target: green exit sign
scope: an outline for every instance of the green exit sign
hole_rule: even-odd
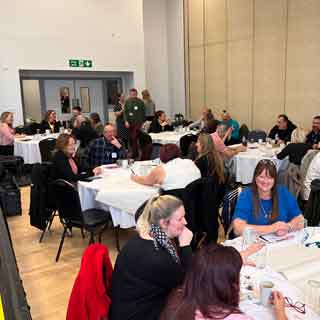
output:
[[[92,68],[93,65],[92,60],[75,59],[70,59],[69,62],[69,67],[87,68]]]

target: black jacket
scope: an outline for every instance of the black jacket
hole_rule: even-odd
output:
[[[173,131],[173,127],[171,125],[161,126],[158,119],[154,119],[150,124],[149,133],[159,133],[165,131]]]
[[[83,122],[79,128],[73,128],[72,133],[80,142],[80,147],[82,148],[86,148],[91,141],[99,137],[96,131],[92,128],[91,124],[87,122]]]
[[[272,139],[275,139],[276,135],[278,135],[278,139],[283,140],[281,141],[287,142],[291,140],[291,135],[294,129],[296,129],[296,126],[289,120],[288,122],[287,129],[282,130],[276,125],[272,128],[268,136]]]
[[[53,132],[52,131],[50,126],[48,122],[44,120],[43,120],[40,125],[41,129],[40,129],[42,133],[45,133],[46,130],[50,130],[51,134],[52,133],[59,133],[60,127],[62,127],[62,123],[61,125],[60,121],[56,121],[54,124],[54,128]]]
[[[52,178],[55,180],[59,179],[63,179],[69,182],[75,182],[93,175],[92,171],[86,172],[82,172],[81,168],[77,163],[75,159],[73,159],[77,165],[78,169],[78,174],[74,174],[71,167],[69,162],[69,158],[65,155],[65,153],[61,151],[58,151],[54,154],[53,159],[53,163]]]
[[[277,154],[277,158],[281,160],[288,156],[289,156],[289,161],[299,166],[301,165],[302,158],[304,157],[307,152],[311,147],[311,146],[305,143],[291,143],[285,147],[281,152]]]

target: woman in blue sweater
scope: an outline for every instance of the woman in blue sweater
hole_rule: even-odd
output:
[[[242,235],[244,229],[248,227],[252,228],[257,232],[261,234],[275,233],[280,236],[292,231],[303,228],[303,216],[296,200],[290,192],[283,186],[277,184],[277,172],[274,163],[270,160],[261,160],[257,165],[254,174],[253,182],[251,187],[245,189],[240,195],[236,206],[233,223],[233,227],[236,234]]]

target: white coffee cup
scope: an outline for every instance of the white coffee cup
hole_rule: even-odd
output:
[[[264,281],[260,283],[260,304],[266,307],[270,304],[270,300],[272,292],[274,288],[274,286],[273,282],[269,281]]]
[[[50,130],[48,129],[45,130],[46,135],[49,135],[50,134]]]
[[[258,142],[260,145],[264,142],[263,141],[262,139],[259,139]]]
[[[128,167],[128,160],[127,159],[123,159],[122,162],[122,168],[125,169]]]

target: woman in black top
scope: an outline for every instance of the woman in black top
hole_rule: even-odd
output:
[[[308,150],[312,148],[312,145],[310,145],[304,142],[306,139],[306,135],[305,131],[300,128],[296,128],[292,133],[291,138],[291,142],[293,143],[288,144],[281,152],[277,154],[277,158],[281,160],[287,157],[288,155],[289,159],[289,162],[299,166],[301,165],[302,158],[305,156],[308,151]]]
[[[216,178],[219,184],[223,184],[225,180],[224,173],[224,167],[223,162],[220,156],[216,150],[212,139],[210,135],[208,134],[201,133],[198,138],[198,140],[196,144],[198,155],[195,161],[195,163],[199,169],[202,177],[208,177],[212,176]]]
[[[165,112],[160,110],[155,113],[155,117],[153,121],[151,122],[149,130],[149,133],[159,133],[163,131],[173,131],[173,127],[170,124],[169,118],[168,120],[165,113]]]
[[[149,200],[137,223],[138,234],[131,238],[118,255],[112,277],[111,302],[110,320],[158,320],[166,300],[172,289],[181,283],[186,269],[191,259],[191,250],[190,243],[192,239],[192,232],[186,228],[185,212],[182,201],[172,196],[159,196]],[[173,241],[175,237],[178,241],[178,248]]]
[[[82,179],[93,175],[93,172],[82,172],[81,168],[78,164],[74,158],[76,147],[76,139],[72,135],[66,134],[60,134],[56,142],[56,146],[55,151],[53,158],[53,180],[59,179],[63,179],[69,182],[75,182]]]
[[[53,110],[48,110],[46,113],[44,120],[42,121],[40,125],[41,127],[41,132],[46,132],[46,130],[50,130],[51,133],[58,133],[60,129],[62,126],[60,122],[56,120],[56,112]]]

